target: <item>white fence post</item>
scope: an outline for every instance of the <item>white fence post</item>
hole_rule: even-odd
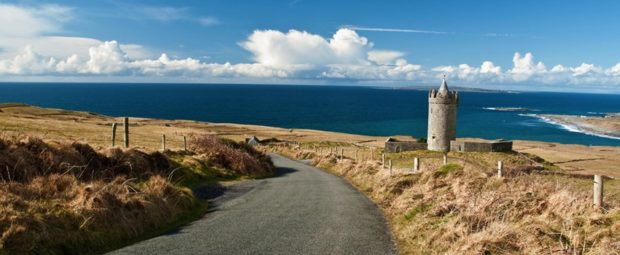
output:
[[[599,208],[603,207],[603,176],[599,175],[594,175],[593,192],[593,201],[595,206]]]
[[[500,178],[503,176],[503,163],[502,161],[498,161],[497,166],[497,177]]]
[[[419,159],[420,158],[416,157],[414,159],[414,171],[419,171],[419,166],[420,168],[419,163]]]

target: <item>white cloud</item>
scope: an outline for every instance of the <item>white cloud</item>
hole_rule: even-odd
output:
[[[5,4],[0,4],[0,21],[3,25],[0,29],[0,79],[26,77],[77,77],[81,79],[99,79],[103,77],[136,78],[136,77],[202,81],[218,79],[257,80],[275,81],[279,80],[298,81],[316,80],[383,81],[399,84],[435,83],[445,73],[454,83],[462,85],[513,84],[539,84],[580,86],[585,88],[593,84],[620,85],[620,63],[606,69],[597,65],[586,63],[573,67],[555,64],[549,71],[543,62],[534,60],[534,55],[528,52],[523,55],[517,51],[513,56],[511,67],[505,69],[488,60],[479,64],[466,64],[426,67],[406,61],[404,52],[386,49],[377,50],[368,38],[360,35],[353,29],[341,28],[332,35],[326,37],[304,31],[292,30],[285,32],[274,30],[256,30],[238,45],[250,53],[252,61],[245,63],[209,63],[208,59],[174,58],[165,53],[156,55],[144,46],[133,44],[121,44],[116,41],[102,41],[90,38],[61,36],[64,26],[73,16],[73,10],[67,7],[52,5],[28,7]],[[184,19],[182,10],[164,10],[162,21]],[[206,17],[198,21],[207,25],[219,22],[216,18]]]
[[[141,6],[133,9],[140,17],[144,17],[155,20],[163,22],[167,22],[184,19],[187,14],[187,8],[183,8],[164,6],[165,7],[147,6]]]
[[[286,33],[273,30],[256,30],[249,37],[247,41],[240,43],[241,46],[252,53],[256,62],[268,66],[277,67],[289,70],[302,69],[306,69],[333,64],[368,64],[368,53],[372,47],[367,38],[359,36],[355,31],[347,29],[340,29],[329,40],[315,34],[311,34],[304,31],[291,30]]]
[[[424,30],[414,29],[392,28],[386,28],[366,27],[354,26],[350,25],[343,26],[343,28],[345,28],[357,31],[363,31],[382,32],[386,32],[407,33],[412,33],[431,34],[448,34],[445,32],[436,31]]]
[[[128,59],[126,53],[122,51],[120,47],[116,41],[109,41],[95,47],[91,47],[89,51],[89,59],[86,63],[84,72],[88,73],[99,74],[108,74],[120,72],[126,69],[125,65],[126,65]]]
[[[55,5],[43,5],[31,8],[26,8],[15,5],[7,4],[0,4],[0,28],[0,37],[26,37],[38,35],[45,33],[51,33],[60,31],[63,23],[71,19],[71,8]]]
[[[54,70],[52,69],[55,65],[57,61],[53,58],[46,58],[40,55],[33,51],[31,47],[27,46],[22,52],[14,57],[10,60],[0,60],[0,73],[9,73],[21,75],[28,74],[44,74],[48,72]]]
[[[543,74],[547,72],[545,65],[541,62],[535,63],[533,59],[533,54],[529,52],[522,57],[518,52],[513,55],[513,63],[514,67],[509,71],[515,81],[524,81],[531,78],[533,76]]]
[[[605,71],[608,73],[608,74],[615,77],[616,76],[620,76],[620,63],[617,63],[617,64]]]
[[[489,61],[484,61],[480,68],[480,73],[485,74],[490,74],[501,75],[501,67],[499,66],[495,66],[493,62]]]
[[[582,63],[581,65],[577,67],[571,68],[569,69],[573,72],[573,76],[577,76],[592,75],[597,74],[603,72],[603,68],[596,66],[592,64]]]
[[[203,26],[211,26],[220,24],[220,22],[218,18],[210,16],[206,17],[202,17],[198,19],[198,23]]]
[[[57,5],[22,6],[0,3],[0,47],[0,59],[9,59],[14,57],[21,53],[25,46],[29,46],[31,51],[44,56],[53,57],[57,59],[66,58],[75,54],[83,58],[88,56],[90,48],[104,43],[96,39],[90,38],[56,35],[64,32],[63,26],[74,19],[74,10],[69,7]],[[132,44],[122,45],[121,46],[131,58],[145,58],[153,56],[148,49],[139,45]]]
[[[368,57],[367,55],[368,60],[375,62],[375,63],[383,65],[394,64],[397,60],[405,55],[403,52],[396,51],[382,50],[372,50],[367,53]]]

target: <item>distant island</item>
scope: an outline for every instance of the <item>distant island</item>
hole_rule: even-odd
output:
[[[465,87],[451,86],[451,89],[461,92],[471,92],[492,93],[521,93],[517,91],[508,90],[492,89]],[[394,89],[407,90],[415,90],[428,91],[432,89],[436,89],[436,87],[434,86],[405,86],[401,87],[398,87]],[[384,88],[386,87],[382,87],[380,88]]]

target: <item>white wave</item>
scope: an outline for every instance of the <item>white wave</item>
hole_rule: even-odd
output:
[[[620,137],[603,134],[593,132],[579,128],[578,126],[560,122],[551,119],[547,117],[536,114],[519,114],[519,116],[534,117],[546,123],[558,126],[562,129],[572,132],[584,134],[594,136],[611,139],[620,140]]]
[[[496,111],[504,111],[508,112],[513,111],[517,112],[520,111],[540,111],[536,109],[531,109],[523,107],[483,107],[481,108],[485,110]]]

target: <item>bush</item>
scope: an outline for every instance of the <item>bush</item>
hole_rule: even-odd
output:
[[[119,176],[124,176],[128,178],[136,178],[143,180],[155,174],[166,175],[172,171],[170,161],[160,152],[147,153],[133,149],[125,151],[117,148],[110,149],[103,154],[96,152],[90,145],[77,143],[66,144],[54,143],[47,143],[39,139],[29,137],[19,140],[10,140],[0,139],[0,170],[0,181],[28,182],[39,176],[47,176],[53,174],[67,174],[75,176],[79,181],[111,180]]]
[[[209,162],[220,167],[232,170],[237,174],[256,177],[261,176],[267,176],[273,174],[275,167],[268,156],[256,150],[252,147],[244,143],[240,143],[227,139],[222,139],[212,135],[206,135],[193,138],[190,144],[190,149],[197,153],[202,154],[207,157]]]
[[[94,253],[114,246],[170,223],[197,204],[192,194],[188,189],[176,187],[170,183],[169,176],[173,170],[166,156],[160,153],[147,153],[132,149],[125,151],[118,149],[111,149],[101,154],[88,145],[76,143],[69,144],[47,143],[39,139],[25,138],[23,139],[0,139],[0,169],[5,170],[0,172],[0,254],[61,254]]]

